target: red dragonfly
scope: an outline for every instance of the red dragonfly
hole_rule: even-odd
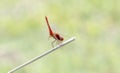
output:
[[[53,37],[55,39],[52,43],[53,48],[55,46],[53,45],[56,40],[58,43],[59,43],[63,41],[65,39],[61,36],[60,35],[60,34],[53,32],[50,26],[47,16],[45,16],[46,22],[48,27],[49,33],[50,36],[48,37]]]

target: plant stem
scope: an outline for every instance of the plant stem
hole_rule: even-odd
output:
[[[8,72],[8,73],[12,73],[22,68],[23,67],[28,65],[39,59],[40,59],[49,54],[63,46],[75,40],[75,37],[73,37],[64,42],[49,50],[38,56],[33,58],[33,59],[30,60],[16,67]]]

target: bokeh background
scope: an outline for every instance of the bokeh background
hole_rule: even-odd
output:
[[[69,44],[41,59],[15,72],[16,73],[120,73],[120,7],[120,0],[0,0],[0,73],[6,73],[10,70],[23,63],[48,50],[52,48],[50,43],[53,41],[52,37],[49,41],[48,39],[49,35],[45,20],[45,16],[48,16],[50,23],[54,30],[58,32],[63,36],[64,36],[65,40],[69,39],[71,37],[76,36],[76,40],[73,42]]]

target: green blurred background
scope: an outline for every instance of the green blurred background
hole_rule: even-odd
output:
[[[69,39],[71,37],[76,36],[76,40],[73,42],[65,46],[51,54],[23,68],[16,72],[14,73],[120,73],[120,7],[120,0],[0,0],[0,73],[6,73],[10,70],[19,65],[48,50],[51,48],[51,43],[53,39],[48,40],[49,35],[45,20],[45,16],[48,16],[50,22],[52,27],[52,25],[56,27],[55,31],[57,31],[64,36],[65,40]]]

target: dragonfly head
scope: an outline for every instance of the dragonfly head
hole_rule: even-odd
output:
[[[60,35],[56,33],[55,36],[56,39],[62,41],[64,40],[64,38],[60,36]]]

